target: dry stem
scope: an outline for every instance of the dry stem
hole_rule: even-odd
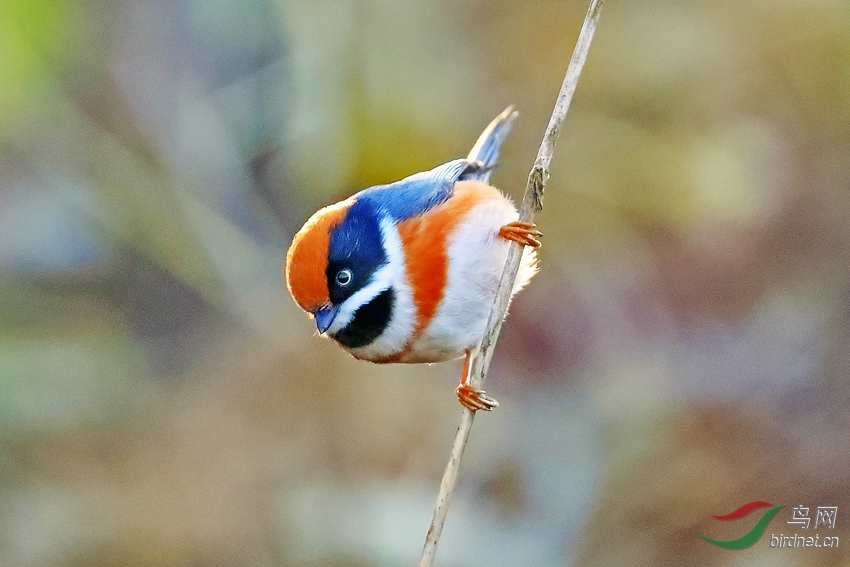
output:
[[[602,5],[604,0],[591,0],[577,42],[533,167],[529,174],[526,189],[519,214],[520,220],[531,221],[535,213],[541,210],[545,183],[549,176],[549,166],[560,130],[567,113],[596,28]],[[519,269],[523,247],[515,243],[510,248],[496,297],[479,350],[471,362],[470,384],[479,390],[483,384],[510,300],[512,288]],[[445,520],[452,493],[456,483],[459,466],[468,439],[475,413],[464,407],[461,421],[453,443],[450,458],[442,479],[436,505],[426,537],[419,567],[428,567],[432,565],[437,546]]]

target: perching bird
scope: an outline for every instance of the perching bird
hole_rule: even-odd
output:
[[[536,252],[541,234],[532,223],[518,221],[518,212],[510,200],[488,182],[501,146],[518,113],[510,106],[486,127],[466,159],[458,159],[390,184],[371,187],[315,213],[295,236],[287,254],[285,270],[288,289],[299,306],[314,317],[319,332],[331,338],[358,359],[381,363],[432,363],[467,357],[457,394],[461,404],[472,410],[490,410],[499,403],[468,384],[469,362],[482,337],[512,240],[526,247],[512,293],[519,291],[536,272]]]

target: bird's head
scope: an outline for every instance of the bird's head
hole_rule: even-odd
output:
[[[287,254],[285,270],[288,289],[298,305],[313,316],[320,333],[326,333],[346,347],[354,348],[368,344],[380,334],[389,322],[393,301],[392,278],[387,269],[389,261],[384,242],[380,212],[371,200],[351,198],[320,210],[312,216],[295,236]]]

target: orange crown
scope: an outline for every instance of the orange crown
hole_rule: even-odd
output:
[[[310,312],[324,305],[330,304],[326,275],[331,230],[344,219],[347,209],[354,203],[350,198],[341,202],[326,207],[313,214],[295,236],[287,254],[285,273],[288,288],[294,300],[304,310]]]

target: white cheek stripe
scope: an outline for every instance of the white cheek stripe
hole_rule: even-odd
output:
[[[366,304],[390,287],[391,283],[391,264],[387,263],[377,270],[370,283],[366,286],[356,292],[340,306],[339,312],[327,332],[334,333],[339,331],[350,323],[357,309],[361,306]]]
[[[354,354],[367,359],[390,355],[402,349],[412,333],[416,316],[411,289],[406,274],[403,246],[397,228],[390,219],[382,219],[380,223],[383,245],[388,258],[386,263],[375,272],[369,284],[354,294],[340,306],[340,310],[328,332],[332,334],[339,331],[351,322],[357,309],[369,302],[382,292],[392,287],[395,293],[393,315],[384,333],[371,344],[358,349],[350,349]]]

